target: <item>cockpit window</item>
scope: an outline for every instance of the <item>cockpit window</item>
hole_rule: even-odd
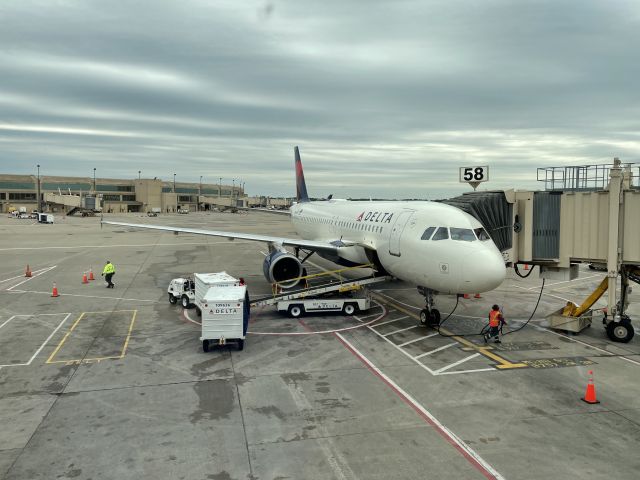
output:
[[[429,240],[431,237],[436,228],[434,227],[428,227],[424,232],[421,238],[421,240]]]
[[[480,241],[486,241],[491,239],[491,238],[488,233],[483,229],[485,228],[475,228],[474,231],[477,237]]]
[[[476,240],[476,237],[471,229],[457,228],[450,228],[451,238],[454,240],[471,242]]]
[[[445,227],[439,227],[437,231],[435,233],[432,238],[433,241],[442,240],[448,239],[449,237],[448,229]]]

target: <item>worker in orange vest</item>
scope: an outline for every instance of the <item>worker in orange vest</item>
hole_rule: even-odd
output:
[[[506,325],[506,322],[500,310],[498,305],[493,305],[491,310],[489,313],[489,329],[488,333],[484,335],[485,344],[490,338],[494,338],[495,343],[501,343],[499,336],[500,334],[502,325]]]

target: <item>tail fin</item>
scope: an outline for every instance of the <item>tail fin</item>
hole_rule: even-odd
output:
[[[298,203],[305,202],[310,202],[307,192],[306,185],[304,177],[303,169],[298,148],[297,145],[294,149],[295,155],[296,184],[296,195]]]

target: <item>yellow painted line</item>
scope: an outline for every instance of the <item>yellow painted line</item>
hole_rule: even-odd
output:
[[[501,369],[529,368],[529,365],[522,363],[513,363],[498,355],[490,351],[493,348],[480,346],[461,337],[456,335],[444,328],[440,328],[440,330],[451,338],[464,345],[468,348],[476,351],[482,355],[498,363],[494,368]],[[374,293],[371,294],[380,301],[388,305],[392,304],[394,308],[406,314],[419,321],[420,319],[418,315],[393,302]]]
[[[45,363],[49,364],[52,363],[58,363],[52,361],[52,360],[61,348],[82,318],[84,317],[86,312],[83,312],[74,323],[70,329],[65,335],[54,350]]]
[[[119,358],[123,358],[125,356],[128,345],[131,335],[134,324],[136,319],[137,311],[138,310],[134,310],[126,339],[120,356]]]
[[[90,363],[99,362],[103,360],[116,359],[120,359],[120,356],[107,356],[103,357],[88,358],[80,359],[58,360],[46,363],[57,364],[64,364],[69,365],[85,363]]]
[[[47,364],[62,364],[71,365],[75,364],[99,362],[103,360],[116,359],[121,359],[126,355],[126,351],[137,315],[137,310],[117,310],[113,311],[103,311],[83,312],[65,335],[54,351],[46,361]],[[130,322],[128,333],[125,339],[121,353],[117,356],[109,356],[78,359],[54,360],[53,359],[62,347],[79,322],[87,314],[114,313],[123,313],[125,312],[133,312]]]

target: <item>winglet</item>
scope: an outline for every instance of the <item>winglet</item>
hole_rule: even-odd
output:
[[[296,182],[296,195],[298,203],[305,202],[310,202],[307,192],[306,185],[304,177],[303,169],[300,157],[298,145],[294,148],[295,158]]]

